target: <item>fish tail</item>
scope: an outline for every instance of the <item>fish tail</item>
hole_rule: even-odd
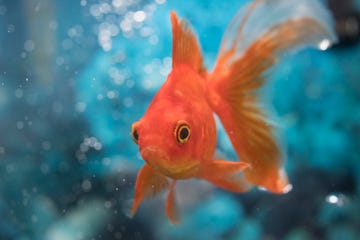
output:
[[[244,170],[245,178],[252,184],[266,189],[275,193],[283,193],[288,191],[291,186],[283,169],[282,155],[273,133],[273,127],[267,119],[265,114],[259,106],[255,91],[264,84],[266,72],[278,61],[279,56],[285,52],[307,46],[313,46],[323,50],[338,39],[333,30],[333,24],[331,16],[321,3],[315,0],[256,0],[244,8],[236,15],[225,33],[214,69],[207,77],[207,99],[214,112],[218,115],[241,161],[248,163],[250,167]]]

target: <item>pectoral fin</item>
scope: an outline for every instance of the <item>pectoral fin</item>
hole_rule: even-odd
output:
[[[249,164],[242,162],[234,162],[223,160],[213,160],[208,162],[201,165],[199,177],[204,179],[220,187],[230,191],[237,192],[245,192],[250,188],[250,184],[244,179],[242,172],[243,170],[248,168]]]
[[[174,189],[176,182],[175,180],[171,183],[170,190],[167,197],[166,204],[166,214],[169,220],[174,224],[180,223],[179,222],[179,216],[177,207],[174,194]]]
[[[132,209],[132,211],[131,215],[134,216],[137,210],[140,203],[143,199],[148,197],[152,197],[156,195],[169,187],[169,182],[167,178],[161,174],[155,171],[147,164],[145,164],[140,170],[138,174],[135,186],[135,197]]]

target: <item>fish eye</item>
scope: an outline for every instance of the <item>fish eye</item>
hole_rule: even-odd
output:
[[[188,123],[182,120],[181,120],[179,121],[178,121],[175,127],[175,129],[174,134],[176,139],[179,144],[183,144],[187,142],[188,141],[190,137],[191,131],[190,127]]]
[[[139,135],[137,129],[137,122],[133,124],[132,123],[132,127],[131,134],[132,138],[135,143],[138,144]]]

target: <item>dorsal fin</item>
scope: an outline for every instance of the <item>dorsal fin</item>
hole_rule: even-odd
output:
[[[172,54],[172,67],[174,68],[180,64],[185,64],[192,67],[195,71],[201,74],[205,72],[205,68],[203,67],[203,63],[202,56],[199,44],[197,38],[188,25],[184,20],[179,19],[174,11],[171,11],[171,18],[173,39]]]

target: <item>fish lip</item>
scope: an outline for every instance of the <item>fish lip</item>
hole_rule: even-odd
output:
[[[140,153],[145,162],[146,162],[151,166],[157,168],[162,162],[170,160],[169,159],[169,158],[159,147],[153,146],[148,146],[140,150]]]

